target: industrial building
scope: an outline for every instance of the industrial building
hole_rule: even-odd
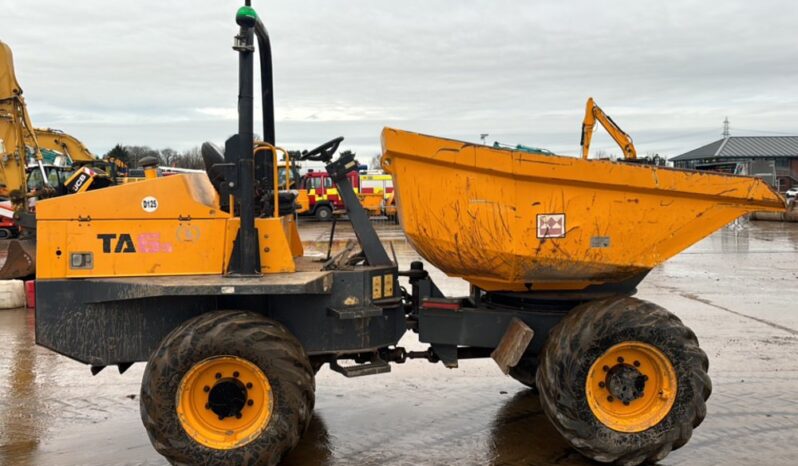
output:
[[[670,159],[677,168],[719,171],[756,176],[763,179],[782,192],[794,187],[798,186],[798,136],[728,136]]]

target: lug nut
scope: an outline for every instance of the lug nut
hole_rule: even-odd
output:
[[[634,361],[633,365],[636,367],[640,367],[640,365],[641,365],[639,361]]]
[[[247,383],[246,386],[247,389],[252,389],[253,385],[252,383]]]
[[[643,380],[644,382],[649,380],[648,376],[644,375],[643,376]]]
[[[216,379],[221,379],[222,375],[221,373],[216,373],[215,376]]]
[[[205,393],[208,393],[210,391],[210,387],[208,386],[204,386],[204,388],[203,389]]]
[[[627,401],[623,401],[623,405],[625,406],[629,406],[630,403]]]
[[[612,396],[608,396],[607,399],[607,401],[612,402],[614,401],[614,398]]]
[[[226,418],[224,416],[220,415],[219,414],[218,418],[221,422],[222,421]]]
[[[603,367],[603,371],[606,372],[608,372],[610,370],[609,366],[605,365]]]
[[[605,387],[605,383],[603,382],[599,382],[599,387],[603,389]]]
[[[210,409],[210,406],[207,402],[205,405],[205,409]]]
[[[250,399],[250,400],[247,401],[247,406],[251,406],[250,407],[254,405],[254,401]]]
[[[617,359],[618,363],[622,363],[624,362],[624,358],[622,357],[618,357]]]
[[[242,414],[239,412],[240,413],[236,413],[235,417],[237,418],[235,419],[240,419],[242,418]]]
[[[238,373],[240,372],[236,371],[233,373],[233,377],[236,378],[238,378],[240,374]]]

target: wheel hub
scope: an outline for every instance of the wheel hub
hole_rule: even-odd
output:
[[[644,431],[658,424],[667,416],[674,404],[677,392],[677,377],[675,369],[666,355],[655,346],[643,342],[628,341],[613,346],[595,360],[588,372],[585,388],[585,395],[589,406],[596,419],[609,428],[621,432],[631,433]]]
[[[607,373],[605,384],[612,396],[624,403],[630,403],[635,400],[642,398],[644,396],[646,380],[648,378],[634,367],[626,364],[618,364]]]
[[[222,420],[228,417],[235,417],[240,418],[243,410],[247,403],[247,390],[244,384],[240,381],[234,378],[229,378],[218,381],[209,392],[208,397],[208,408]]]
[[[209,448],[224,450],[241,447],[255,439],[268,425],[272,415],[273,401],[271,386],[268,379],[259,367],[247,360],[234,356],[218,356],[206,359],[197,363],[188,370],[181,381],[176,398],[176,411],[181,424],[186,433],[195,441]]]

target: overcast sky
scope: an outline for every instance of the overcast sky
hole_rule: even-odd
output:
[[[387,126],[478,142],[480,133],[490,133],[489,141],[544,147],[565,154],[577,154],[585,101],[590,95],[634,138],[639,152],[673,156],[720,138],[724,116],[729,116],[733,135],[798,135],[798,8],[794,1],[671,1],[369,0],[253,0],[271,35],[275,59],[277,143],[292,149],[309,148],[341,134],[347,138],[344,145],[367,157],[378,152],[380,128]],[[60,128],[83,140],[94,152],[103,154],[116,143],[187,149],[207,140],[221,142],[236,129],[237,55],[230,49],[235,32],[234,13],[242,2],[231,0],[35,0],[0,0],[0,38],[14,49],[17,73],[35,126]],[[620,152],[601,130],[594,139],[593,149]]]

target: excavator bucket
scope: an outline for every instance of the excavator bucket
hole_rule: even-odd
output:
[[[19,240],[2,241],[8,245],[5,251],[5,260],[0,267],[0,280],[17,279],[33,276],[35,272],[36,254],[36,244],[34,239],[19,239]],[[4,252],[0,250],[0,259]]]
[[[447,274],[463,278],[485,291],[532,292],[579,291],[611,287],[630,290],[654,267],[742,215],[753,212],[784,212],[786,201],[760,179],[716,173],[674,169],[633,163],[585,159],[494,148],[385,128],[382,135],[384,169],[393,176],[396,201],[402,227],[416,251]]]

